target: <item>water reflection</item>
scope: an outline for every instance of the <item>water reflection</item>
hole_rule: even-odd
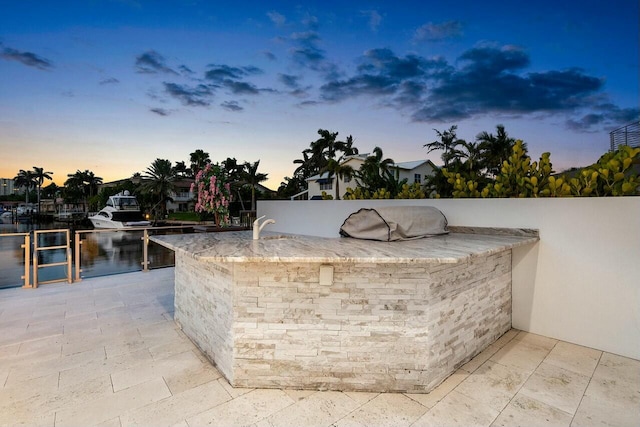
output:
[[[80,247],[81,255],[81,277],[84,278],[142,270],[143,254],[143,230],[134,231],[104,231],[79,234],[82,243]],[[24,273],[24,250],[20,247],[24,242],[24,236],[11,236],[9,237],[0,237],[0,288],[18,286],[23,284],[21,277]],[[33,224],[24,224],[0,223],[0,233],[23,233],[35,230],[70,229],[72,263],[75,259],[75,246],[76,230],[91,229],[91,227],[70,227],[67,223]],[[174,265],[174,256],[173,252],[151,242],[148,247],[149,268],[156,268]],[[66,265],[38,268],[38,281],[43,282],[62,279],[66,279]],[[38,233],[38,247],[66,245],[66,233]],[[38,252],[38,264],[56,263],[65,261],[66,249],[53,249]],[[180,232],[184,230],[151,230],[150,234],[166,234],[170,232]]]

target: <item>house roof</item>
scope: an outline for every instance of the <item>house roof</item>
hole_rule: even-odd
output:
[[[437,167],[429,160],[415,160],[417,161],[412,161],[395,163],[392,167],[396,167],[401,169],[410,170],[414,169],[426,163],[430,165],[431,167],[435,169]]]

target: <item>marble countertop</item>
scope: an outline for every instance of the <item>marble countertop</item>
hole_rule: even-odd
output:
[[[476,232],[452,233],[445,235],[406,241],[385,242],[344,238],[327,238],[271,232],[262,232],[260,240],[252,241],[252,231],[235,231],[229,232],[151,236],[150,240],[177,252],[189,255],[202,261],[225,262],[302,262],[325,263],[455,263],[464,261],[472,257],[488,255],[523,245],[532,244],[539,240],[538,236],[525,233],[511,235],[502,233],[494,234],[480,234]]]

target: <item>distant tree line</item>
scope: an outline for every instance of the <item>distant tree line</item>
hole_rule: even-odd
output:
[[[157,159],[142,173],[134,173],[131,178],[115,186],[98,191],[98,187],[103,183],[103,179],[89,170],[79,171],[67,175],[67,179],[62,187],[52,183],[43,188],[44,180],[52,180],[53,172],[45,172],[43,168],[34,166],[32,170],[20,170],[14,178],[15,187],[25,189],[24,201],[28,203],[36,196],[39,204],[40,198],[62,198],[65,203],[81,203],[88,211],[96,211],[105,205],[110,196],[126,190],[136,195],[143,209],[149,211],[154,211],[158,217],[163,217],[166,212],[166,206],[176,189],[176,183],[182,179],[193,179],[199,170],[212,161],[209,154],[200,148],[191,153],[189,166],[183,161],[179,161],[174,164],[168,159]],[[267,179],[268,174],[259,172],[260,160],[253,162],[238,162],[236,158],[229,158],[219,163],[227,180],[231,183],[237,206],[235,210],[255,209],[256,197],[267,197],[255,187]],[[7,198],[14,200],[23,200],[22,196],[15,195]],[[245,206],[245,201],[251,203]]]

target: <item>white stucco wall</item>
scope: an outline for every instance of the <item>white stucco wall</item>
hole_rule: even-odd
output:
[[[451,225],[466,226],[535,228],[540,230],[540,242],[532,247],[515,249],[513,255],[513,327],[640,360],[640,197],[615,198],[507,199],[466,199],[378,201],[262,201],[258,203],[258,216],[264,215],[277,221],[269,230],[337,238],[340,226],[346,217],[360,208],[394,204],[435,206],[443,212]]]

